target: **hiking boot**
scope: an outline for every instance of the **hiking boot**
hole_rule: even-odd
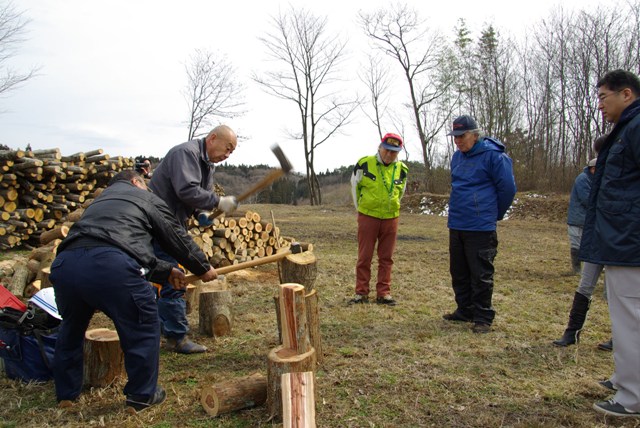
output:
[[[473,327],[472,328],[473,333],[479,334],[483,334],[488,333],[491,331],[491,327],[489,324],[475,323]]]
[[[166,397],[166,392],[163,387],[158,385],[155,392],[153,396],[149,397],[144,397],[132,395],[127,396],[126,403],[127,408],[127,412],[135,414],[136,413],[144,410],[154,405],[160,404],[165,401]]]
[[[618,390],[610,380],[602,380],[604,381],[599,381],[598,384],[604,388],[609,390],[615,392]]]
[[[613,347],[612,340],[611,338],[609,341],[602,343],[598,344],[597,347],[598,349],[611,352],[613,351]]]
[[[377,304],[381,304],[385,305],[394,306],[396,305],[396,301],[390,296],[392,295],[384,295],[386,296],[381,296],[377,297],[376,302]]]
[[[205,346],[195,343],[189,340],[186,336],[179,340],[174,338],[167,338],[167,348],[177,353],[185,354],[189,354],[200,353],[206,352],[207,348]]]
[[[600,402],[594,403],[593,407],[596,411],[610,415],[614,416],[625,417],[635,417],[640,418],[640,412],[636,412],[631,410],[626,409],[625,407],[611,399],[611,400]]]
[[[356,294],[355,297],[348,301],[348,305],[361,304],[369,303],[369,301],[368,297],[369,296]]]
[[[472,319],[461,314],[457,311],[453,311],[455,312],[444,314],[442,318],[447,321],[462,322],[472,322]]]

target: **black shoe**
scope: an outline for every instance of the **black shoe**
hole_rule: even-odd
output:
[[[479,334],[483,334],[488,333],[491,331],[491,327],[489,324],[475,323],[473,327],[472,328],[473,333]]]
[[[442,318],[447,321],[462,322],[472,322],[472,319],[468,317],[461,315],[456,311],[453,311],[455,312],[444,314]]]
[[[193,342],[185,336],[181,339],[169,338],[167,340],[167,348],[177,353],[184,354],[189,354],[202,353],[207,351],[207,348],[204,346]]]
[[[594,403],[593,407],[595,410],[609,415],[623,417],[636,417],[640,418],[640,412],[628,410],[623,406],[613,400],[609,400],[607,401]]]
[[[126,403],[127,409],[130,413],[134,413],[142,411],[154,405],[160,404],[165,401],[166,397],[166,392],[163,387],[158,385],[155,392],[153,396],[146,398],[138,396],[127,396]]]
[[[599,381],[598,384],[604,388],[614,392],[618,391],[617,390],[617,389],[610,380],[602,380],[604,381]]]
[[[598,344],[597,347],[598,349],[611,352],[613,351],[613,347],[612,340],[611,338],[609,341],[602,343]]]
[[[386,305],[390,306],[394,306],[396,305],[396,301],[390,296],[392,295],[384,295],[386,296],[377,297],[376,302],[378,304]]]
[[[356,294],[355,297],[348,301],[348,305],[361,304],[369,303],[369,301],[368,296],[364,295],[360,295]]]
[[[576,331],[576,330],[567,329],[561,338],[556,340],[552,342],[554,346],[562,347],[566,347],[575,344],[579,342],[580,334],[580,330]]]

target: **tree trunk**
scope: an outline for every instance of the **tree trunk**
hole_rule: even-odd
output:
[[[267,393],[267,378],[261,374],[257,373],[252,375],[207,386],[202,389],[201,402],[205,410],[210,416],[214,416],[239,410],[260,406],[266,401]]]
[[[6,288],[14,295],[18,297],[22,297],[25,290],[25,288],[30,281],[31,272],[29,270],[26,263],[22,261],[18,261],[13,265],[14,273]]]
[[[322,364],[323,360],[324,361],[321,340],[320,326],[319,307],[319,298],[315,289],[308,293],[305,298],[307,321],[310,344],[316,351],[316,359],[318,364]]]

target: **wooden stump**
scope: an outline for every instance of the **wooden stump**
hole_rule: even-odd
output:
[[[281,383],[283,407],[283,428],[316,428],[315,413],[315,397],[314,376],[314,372],[305,372],[303,373],[287,373],[282,375]]]
[[[280,281],[282,283],[295,283],[303,285],[307,293],[314,289],[314,285],[317,275],[317,267],[316,258],[313,252],[306,251],[298,254],[290,254],[278,262],[279,267]]]
[[[282,420],[282,392],[281,379],[283,374],[290,373],[309,372],[307,371],[315,372],[316,362],[316,350],[312,348],[307,352],[303,354],[297,354],[292,350],[280,346],[271,350],[268,356],[267,397],[267,407],[271,419],[277,422]]]
[[[109,385],[118,378],[126,376],[124,365],[124,355],[121,349],[118,335],[115,331],[105,328],[98,328],[89,330],[85,333],[84,350],[84,381],[86,385],[94,387],[104,387]]]
[[[266,401],[267,393],[267,378],[261,374],[257,373],[252,375],[207,386],[202,389],[201,400],[202,406],[209,415],[214,417],[218,415],[248,408],[256,407],[261,405]]]
[[[231,310],[232,300],[232,296],[230,290],[201,290],[199,298],[199,329],[200,333],[211,337],[222,337],[230,334],[232,325],[232,314]]]

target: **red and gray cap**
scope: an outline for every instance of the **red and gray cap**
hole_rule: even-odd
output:
[[[392,133],[388,133],[383,136],[381,142],[381,146],[386,149],[391,151],[395,151],[397,152],[402,150],[403,146],[403,139],[399,135]]]

